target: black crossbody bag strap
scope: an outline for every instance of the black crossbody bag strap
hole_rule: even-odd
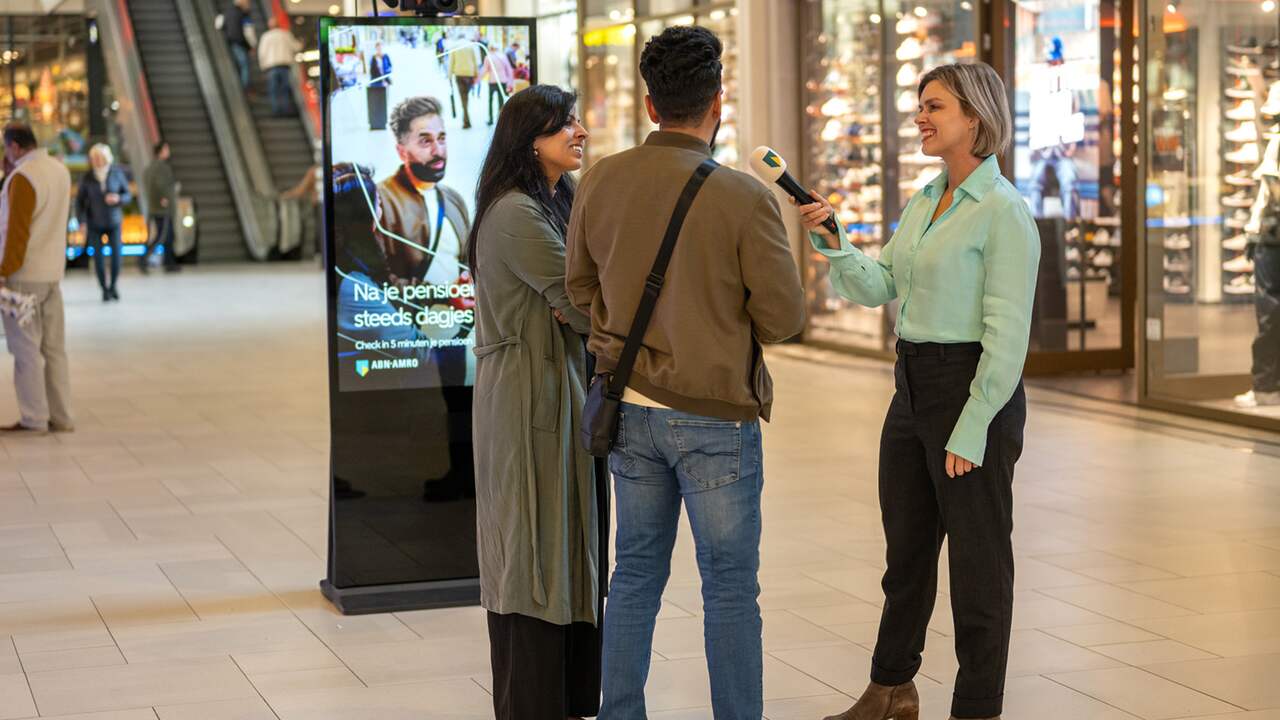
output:
[[[617,400],[622,397],[633,370],[634,364],[665,281],[665,275],[674,251],[675,246],[690,208],[706,180],[719,165],[714,159],[709,158],[702,162],[684,187],[674,210],[652,268],[646,279],[643,293],[617,365],[612,374],[608,389],[610,399]]]

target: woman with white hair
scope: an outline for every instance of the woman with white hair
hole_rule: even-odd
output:
[[[82,177],[76,199],[76,213],[85,232],[86,248],[92,250],[97,277],[102,291],[103,302],[118,300],[117,282],[121,265],[122,243],[122,226],[125,206],[132,201],[128,177],[122,169],[116,165],[110,147],[104,144],[96,144],[89,151],[91,171]]]
[[[900,299],[895,392],[881,436],[879,490],[888,561],[882,584],[886,595],[868,688],[851,709],[827,720],[918,720],[919,700],[914,683],[937,593],[939,552],[947,538],[958,672],[952,703],[952,718],[997,718],[1001,715],[1013,610],[1012,489],[1014,467],[1022,451],[1026,409],[1022,379],[1041,244],[1029,207],[1001,172],[998,156],[1007,149],[1013,132],[1006,88],[993,68],[981,63],[938,66],[919,81],[916,122],[926,155],[943,159],[946,169],[908,202],[894,236],[875,260],[852,247],[842,230],[837,238],[821,226],[835,212],[824,199],[799,207],[817,250],[830,260],[832,286],[841,296],[870,307]]]

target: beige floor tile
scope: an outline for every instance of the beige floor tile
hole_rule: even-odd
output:
[[[815,720],[831,715],[842,713],[852,705],[855,699],[843,694],[830,694],[820,696],[771,701],[765,702],[764,713],[766,720]]]
[[[1120,583],[1170,579],[1176,579],[1177,575],[1164,570],[1136,563],[1126,565],[1079,569],[1075,572],[1098,581],[1115,584]]]
[[[1247,543],[1218,543],[1183,546],[1163,547],[1139,546],[1116,551],[1117,553],[1149,566],[1153,566],[1182,576],[1211,575],[1266,571],[1280,571],[1280,550]]]
[[[469,607],[398,613],[394,616],[424,639],[429,640],[471,636],[488,636],[487,613],[482,607]]]
[[[39,720],[158,720],[153,708],[143,708],[85,713],[80,713],[54,716],[44,715],[39,716]]]
[[[108,647],[115,647],[115,640],[104,626],[95,629],[45,632],[13,636],[14,645],[22,653],[53,652],[91,648]]]
[[[251,678],[263,674],[344,667],[340,659],[325,646],[308,650],[271,651],[260,653],[233,653],[233,659],[243,672]]]
[[[1096,652],[1133,666],[1146,666],[1154,664],[1209,659],[1215,658],[1212,654],[1171,640],[1156,640],[1154,641],[1101,645],[1091,648]]]
[[[1280,709],[1249,712],[1241,712],[1222,715],[1206,716],[1191,718],[1186,718],[1183,720],[1280,720]]]
[[[869,680],[871,667],[871,652],[862,647],[851,644],[771,652],[772,656],[839,692],[856,697],[865,689]]]
[[[126,658],[132,663],[225,656],[230,654],[288,650],[322,650],[323,646],[306,627],[294,618],[274,618],[262,619],[220,619],[191,622],[121,627],[113,629],[113,636]]]
[[[272,699],[271,706],[280,720],[353,720],[357,718],[384,720],[422,720],[429,717],[439,717],[440,708],[448,708],[447,720],[493,720],[492,697],[467,677],[433,682],[370,688],[344,688],[291,694]],[[172,720],[162,715],[160,720]]]
[[[156,707],[159,720],[276,720],[276,716],[260,697]]]
[[[374,645],[359,645],[334,649],[338,656],[369,687],[420,682],[468,676],[488,671],[491,667],[490,650],[486,636],[472,636],[463,638],[449,638]]]
[[[1124,588],[1202,613],[1215,613],[1280,608],[1280,576],[1262,572],[1256,572],[1131,583],[1124,583]]]
[[[0,719],[7,720],[18,718],[28,718],[36,715],[36,706],[25,675],[0,675]]]
[[[99,647],[32,653],[25,653],[21,656],[24,669],[27,673],[54,670],[64,670],[124,665],[125,659],[116,646]]]
[[[1040,676],[1009,678],[1005,691],[1004,717],[1013,720],[1133,720],[1136,716],[1111,705]],[[942,717],[948,706],[943,705],[933,710],[934,717]]]
[[[273,697],[280,697],[303,692],[348,687],[367,687],[347,667],[332,667],[330,668],[312,669],[259,674],[250,676],[251,682],[269,703]]]
[[[1154,665],[1148,668],[1150,672],[1248,710],[1280,709],[1280,685],[1277,670],[1280,666],[1280,654],[1267,656],[1198,660],[1168,664]]]
[[[104,710],[121,709],[255,697],[257,693],[249,682],[229,658],[194,661],[175,661],[126,665],[114,667],[53,671],[28,674],[31,689],[42,712],[55,715]],[[93,692],[84,692],[84,688],[93,688]]]
[[[1129,620],[1180,616],[1195,614],[1192,610],[1165,602],[1122,588],[1110,585],[1093,585],[1048,589],[1039,591],[1049,596],[1111,618],[1119,620]]]
[[[1049,634],[1080,646],[1087,647],[1110,644],[1147,642],[1161,640],[1160,636],[1125,623],[1112,621],[1103,623],[1063,627],[1052,627],[1043,629]]]
[[[1122,668],[1051,675],[1051,679],[1084,694],[1148,720],[1162,720],[1198,715],[1230,712],[1238,708],[1155,675],[1136,668]]]
[[[1236,613],[1223,613],[1182,618],[1162,618],[1134,621],[1134,624],[1146,630],[1223,657],[1280,653],[1280,610],[1264,610]]]
[[[171,589],[167,592],[155,593],[100,595],[91,599],[109,628],[120,628],[129,626],[161,624],[175,622],[195,622],[199,620],[187,602],[176,590]]]
[[[832,606],[809,608],[797,608],[789,611],[794,614],[814,624],[828,628],[856,623],[878,622],[882,614],[882,609],[870,603],[859,601]]]
[[[713,709],[708,707],[652,712],[647,713],[649,720],[714,720]]]

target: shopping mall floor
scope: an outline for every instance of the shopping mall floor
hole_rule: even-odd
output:
[[[315,270],[244,267],[122,278],[120,304],[103,305],[87,273],[75,271],[65,284],[78,430],[74,434],[0,441],[0,717],[99,720],[454,720],[491,718],[485,618],[477,607],[347,618],[334,613],[317,590],[326,552],[327,432],[323,286]],[[1006,714],[1011,720],[1095,720],[1193,718],[1280,720],[1280,449],[1227,429],[1032,388],[1027,446],[1016,482],[1017,593]],[[769,720],[812,720],[845,708],[866,681],[881,596],[878,585],[883,553],[875,486],[878,430],[892,384],[885,365],[792,347],[771,354],[778,392],[775,422],[768,427],[761,605],[765,616],[765,711]],[[648,698],[653,720],[711,719],[702,645],[698,580],[687,532],[683,532],[658,627]],[[944,594],[939,600],[920,681],[927,718],[945,718],[954,671],[951,618]],[[0,419],[13,419],[9,362],[0,363]]]

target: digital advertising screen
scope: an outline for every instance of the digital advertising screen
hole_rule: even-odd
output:
[[[476,185],[498,114],[509,96],[531,84],[534,35],[529,21],[451,18],[326,18],[321,25],[326,73],[326,166],[331,282],[338,286],[334,321],[337,384],[339,392],[468,386],[474,381],[475,289],[467,262],[467,245],[472,226]]]
[[[471,409],[474,379],[475,290],[467,259],[477,183],[499,113],[511,95],[536,82],[536,38],[532,18],[323,18],[320,28],[324,153],[325,244],[330,382],[330,536],[328,574],[320,588],[342,613],[385,612],[479,602]]]

